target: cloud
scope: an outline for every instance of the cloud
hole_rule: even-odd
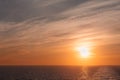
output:
[[[75,43],[90,42],[94,42],[96,46],[107,46],[106,49],[109,47],[106,45],[112,45],[116,46],[118,50],[119,47],[120,49],[120,46],[113,45],[115,44],[120,44],[120,26],[119,28],[120,23],[119,22],[120,18],[119,16],[120,12],[119,7],[120,1],[118,0],[115,1],[111,0],[45,0],[15,0],[0,0],[0,51],[1,55],[6,54],[5,57],[7,54],[16,53],[21,54],[21,52],[24,53],[31,53],[36,52],[36,48],[40,48],[37,53],[41,52],[42,48],[56,47],[57,49],[61,49],[60,46],[71,46],[75,44]],[[28,50],[32,50],[28,52],[25,51]]]
[[[37,17],[42,18],[42,17],[47,18],[52,18],[53,16],[58,14],[68,9],[76,6],[88,0],[73,0],[75,1],[71,0],[51,0],[53,1],[48,0],[44,1],[45,0],[24,0],[26,1],[22,0],[18,1],[20,0],[15,1],[17,0],[10,0],[12,1],[6,0],[0,0],[0,11],[1,9],[0,14],[1,12],[0,19],[2,21],[8,21],[8,22],[10,21],[17,22],[33,18],[33,17]]]

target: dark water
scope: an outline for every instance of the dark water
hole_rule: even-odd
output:
[[[0,69],[0,80],[120,80],[120,66],[104,66],[88,67],[80,67],[76,66],[78,67],[68,66],[21,66],[23,67],[17,66],[1,66]]]

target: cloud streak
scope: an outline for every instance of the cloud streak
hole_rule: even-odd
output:
[[[116,52],[118,50],[120,49],[120,26],[119,28],[120,22],[119,24],[120,18],[119,16],[120,12],[120,0],[45,0],[14,0],[0,0],[0,54],[2,57],[11,54],[16,54],[21,55],[19,54],[24,53],[29,54],[36,53],[36,55],[40,55],[44,53],[48,53],[45,51],[43,51],[43,49],[47,49],[51,47],[56,47],[56,49],[63,49],[60,47],[68,47],[72,46],[77,43],[92,42],[96,45],[94,47],[106,48],[103,50],[105,50],[112,53],[116,53],[116,55],[120,55],[120,52]],[[115,51],[107,50],[110,49],[117,50]]]

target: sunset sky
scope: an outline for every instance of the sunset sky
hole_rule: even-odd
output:
[[[88,52],[92,55],[85,60],[88,65],[120,65],[120,0],[0,0],[0,65],[81,65],[84,61],[82,57],[80,57],[80,53],[75,49],[84,46],[89,46],[90,51]]]

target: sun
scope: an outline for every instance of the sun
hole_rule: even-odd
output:
[[[89,58],[90,56],[90,48],[86,46],[79,46],[81,47],[77,47],[77,50],[80,55],[81,58]]]

